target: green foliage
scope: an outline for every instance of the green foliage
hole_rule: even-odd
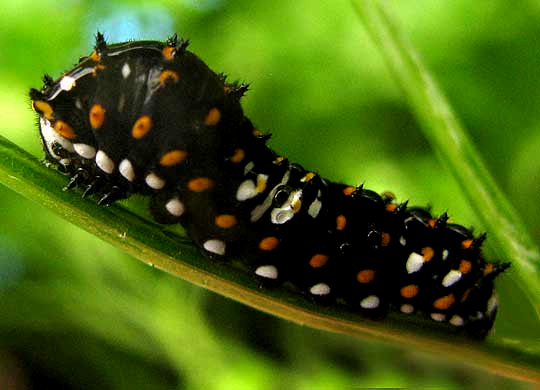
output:
[[[428,361],[410,348],[401,350],[301,328],[249,310],[147,267],[35,205],[3,189],[0,193],[0,313],[0,367],[16,360],[61,383],[100,385],[117,388],[140,386],[162,388],[172,385],[191,388],[283,387],[288,388],[390,386],[510,385],[496,377],[464,368],[453,363]],[[498,250],[490,223],[477,219],[449,173],[434,156],[408,106],[408,102],[389,75],[385,64],[348,3],[296,1],[251,2],[218,0],[200,2],[186,0],[177,4],[165,1],[128,2],[3,2],[1,9],[0,45],[4,60],[0,72],[0,102],[3,109],[3,135],[37,156],[41,155],[35,122],[26,97],[29,86],[38,86],[45,70],[56,77],[81,55],[89,52],[95,30],[100,28],[110,40],[141,39],[164,39],[171,29],[191,39],[193,49],[215,70],[227,72],[231,78],[253,82],[245,103],[247,114],[262,129],[274,132],[273,148],[332,179],[360,183],[379,191],[391,189],[402,199],[409,195],[411,204],[431,203],[438,212],[447,208],[456,221],[491,230],[487,245],[489,256]],[[500,186],[526,221],[519,231],[529,231],[538,243],[540,208],[536,205],[540,160],[534,145],[538,145],[540,8],[531,2],[517,5],[500,0],[480,5],[462,1],[434,2],[427,1],[401,2],[393,10],[441,85]],[[149,228],[148,240],[158,240],[169,256],[196,258],[196,251],[183,241],[175,247],[171,234],[147,225],[145,212],[138,199],[123,204],[142,218],[115,206],[98,212],[92,203],[58,191],[63,181],[57,173],[33,168],[35,162],[25,156],[21,166],[2,165],[2,181],[12,188],[22,185],[17,176],[42,180],[30,197],[70,218],[88,218],[85,227],[135,255],[142,249],[131,244],[117,224],[128,222],[134,231]],[[507,363],[537,365],[539,324],[529,300],[517,290],[515,281],[527,274],[519,268],[501,279],[501,310],[495,334],[486,348]],[[9,146],[2,149],[2,161],[21,161]],[[92,225],[92,217],[111,222]],[[501,346],[512,343],[513,355]],[[45,203],[52,192],[56,203]]]

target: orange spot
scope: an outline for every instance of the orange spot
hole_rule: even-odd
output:
[[[36,101],[35,100],[32,104],[34,110],[42,114],[46,119],[51,120],[53,115],[53,110],[50,104],[40,100]]]
[[[408,299],[415,297],[418,294],[419,290],[418,286],[413,284],[402,287],[400,290],[400,295],[405,298],[409,298]]]
[[[151,130],[153,123],[152,124],[152,119],[147,115],[143,115],[136,121],[132,129],[132,134],[133,138],[138,139],[142,138],[143,137]]]
[[[225,85],[223,89],[225,93],[226,94],[227,94],[231,91],[231,87],[229,85]]]
[[[167,60],[170,60],[174,58],[175,50],[175,48],[173,47],[167,46],[162,49],[162,53],[163,57]]]
[[[93,61],[98,62],[102,59],[101,58],[100,54],[98,54],[95,50],[90,54],[89,58],[90,57]]]
[[[300,199],[296,199],[292,205],[292,210],[293,208],[294,213],[298,213],[300,210],[302,205],[302,201]]]
[[[98,71],[101,71],[105,69],[106,68],[105,65],[100,64],[96,65],[93,69],[92,74],[94,76],[96,76]]]
[[[200,192],[204,191],[213,187],[214,183],[211,179],[204,177],[198,177],[200,178],[191,179],[188,183],[188,189],[191,191],[196,192]]]
[[[343,193],[347,196],[349,196],[355,192],[357,188],[350,186],[343,188]]]
[[[260,130],[254,129],[252,132],[253,136],[258,137],[262,136],[263,134]]]
[[[105,114],[106,110],[104,108],[101,104],[94,104],[91,108],[89,114],[89,118],[90,124],[93,129],[97,129],[101,128],[104,122],[105,118]]]
[[[276,157],[276,159],[274,161],[275,164],[279,164],[286,159],[284,158],[286,157],[280,156],[278,157]]]
[[[346,223],[346,217],[343,215],[338,215],[336,219],[336,229],[341,231],[344,230]]]
[[[312,180],[316,175],[316,174],[312,172],[308,172],[301,180],[301,182],[308,182]]]
[[[261,193],[265,191],[267,183],[267,177],[264,175],[258,175],[257,178],[256,191],[257,193]]]
[[[258,246],[260,250],[269,251],[275,249],[278,245],[280,241],[277,237],[271,236],[267,237],[260,241]]]
[[[309,260],[309,265],[314,268],[319,268],[325,265],[329,259],[329,255],[320,254],[316,254]]]
[[[57,120],[54,125],[54,128],[56,132],[65,138],[70,139],[71,139],[75,138],[75,134],[72,127],[67,123],[61,120]]]
[[[182,150],[173,150],[166,153],[162,156],[160,160],[160,164],[163,166],[171,166],[176,165],[184,161],[187,156],[187,152]]]
[[[165,70],[161,72],[160,77],[160,86],[163,87],[165,86],[167,82],[171,81],[174,83],[178,82],[179,78],[179,74],[171,70]]]
[[[396,206],[398,205],[394,203],[390,203],[386,205],[386,211],[389,212],[395,212],[398,206]]]
[[[445,310],[452,306],[455,302],[455,298],[454,294],[449,294],[449,295],[442,297],[438,299],[433,303],[433,307],[439,310]]]
[[[230,161],[234,163],[240,163],[245,157],[245,152],[243,149],[239,148],[237,148],[236,150],[235,148],[234,154],[230,157]]]
[[[384,191],[382,195],[387,198],[391,199],[395,199],[396,197],[394,193],[390,191]]]
[[[390,234],[385,232],[382,232],[381,235],[381,245],[384,247],[389,245],[391,238]]]
[[[473,288],[472,287],[465,290],[465,291],[462,296],[460,300],[462,302],[466,301]]]
[[[435,228],[436,227],[437,219],[432,218],[432,220],[431,218],[428,222],[428,224],[431,228]]]
[[[215,217],[215,224],[220,227],[226,229],[230,228],[236,225],[237,225],[238,221],[235,215],[222,214]]]
[[[424,247],[422,250],[422,254],[425,262],[429,262],[433,257],[434,256],[434,252],[433,248],[429,247]]]
[[[221,112],[216,108],[215,107],[210,109],[204,120],[204,124],[208,126],[213,126],[217,125],[220,120],[221,116]]]
[[[483,275],[484,273],[484,276],[489,274],[493,272],[494,268],[494,264],[492,263],[487,263],[484,268]]]
[[[364,269],[366,270],[359,271],[356,276],[358,282],[361,283],[368,283],[372,281],[374,279],[375,275],[375,271],[370,269]]]
[[[467,239],[463,241],[462,241],[461,245],[463,249],[467,249],[471,247],[473,243],[473,239]]]
[[[464,274],[469,273],[472,267],[472,266],[471,262],[467,260],[461,260],[460,263],[459,267],[459,271]]]

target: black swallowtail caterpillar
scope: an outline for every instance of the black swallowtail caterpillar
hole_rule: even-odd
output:
[[[181,223],[195,243],[210,257],[223,258],[232,255],[242,258],[257,278],[268,282],[289,281],[313,297],[329,302],[339,300],[368,315],[383,316],[389,309],[408,314],[418,311],[438,322],[446,322],[482,338],[492,327],[498,307],[492,280],[508,266],[484,261],[481,250],[485,235],[475,237],[469,229],[449,222],[446,213],[434,218],[427,208],[409,207],[406,202],[398,204],[390,193],[380,195],[367,189],[329,181],[277,154],[266,146],[268,136],[257,130],[243,114],[240,99],[247,89],[247,85],[227,82],[225,77],[214,72],[194,54],[186,50],[188,42],[173,36],[164,43],[146,40],[108,45],[98,32],[94,51],[56,81],[44,75],[44,87],[30,91],[33,108],[38,112],[41,138],[47,159],[70,175],[69,188],[84,187],[83,196],[97,193],[101,205],[138,193],[151,196],[151,213],[159,223]]]

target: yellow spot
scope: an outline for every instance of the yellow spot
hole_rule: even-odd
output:
[[[437,219],[432,218],[432,220],[431,218],[428,222],[428,224],[431,228],[435,228],[436,227]]]
[[[197,192],[201,192],[211,188],[214,186],[214,182],[210,179],[205,177],[198,177],[200,178],[191,179],[188,183],[188,188],[190,191]]]
[[[93,129],[97,129],[101,128],[104,122],[105,118],[105,114],[106,110],[104,108],[101,104],[94,104],[91,108],[89,114],[89,118],[90,124]]]
[[[279,164],[285,160],[285,157],[281,156],[279,156],[272,162],[275,164]]]
[[[395,212],[398,206],[396,206],[398,205],[394,203],[390,203],[386,205],[386,211],[389,212]]]
[[[302,205],[302,201],[299,199],[297,199],[293,202],[292,207],[294,213],[298,213],[300,210]]]
[[[182,150],[173,150],[164,154],[160,159],[160,165],[165,166],[171,166],[176,165],[184,161],[187,156],[187,152]]]
[[[132,129],[132,134],[133,138],[137,139],[141,139],[143,137],[151,130],[153,123],[152,124],[152,119],[147,115],[143,115],[136,121]]]
[[[98,54],[95,50],[90,54],[89,58],[90,57],[93,61],[98,62],[102,59],[101,58],[100,54]]]
[[[472,246],[473,242],[473,239],[467,239],[463,241],[462,241],[461,245],[463,249],[468,249]]]
[[[422,250],[422,254],[425,262],[429,262],[433,257],[434,256],[434,252],[433,248],[429,247],[424,247]]]
[[[320,254],[316,254],[309,260],[309,265],[314,268],[319,268],[323,266],[327,263],[329,259],[329,255]]]
[[[483,275],[484,273],[484,276],[489,274],[493,272],[494,268],[494,264],[492,263],[487,263],[484,268]]]
[[[278,245],[280,241],[277,237],[271,236],[267,237],[260,241],[258,246],[260,250],[269,251],[275,249]]]
[[[167,60],[170,60],[174,58],[175,48],[173,47],[167,46],[162,49],[162,53],[163,57]]]
[[[346,223],[346,217],[343,215],[338,215],[336,219],[336,229],[341,231],[344,230]]]
[[[258,174],[257,179],[256,191],[258,194],[264,192],[265,188],[266,190],[267,180],[267,176],[263,175],[259,175]]]
[[[163,87],[165,86],[167,82],[171,81],[174,83],[178,82],[179,78],[179,74],[171,70],[165,70],[161,72],[160,77],[160,86]]]
[[[35,100],[32,104],[34,110],[42,114],[46,119],[51,120],[53,115],[53,110],[50,104],[40,100],[36,101]]]
[[[223,91],[224,89],[225,94],[227,94],[231,91],[231,87],[228,85],[224,85]]]
[[[70,139],[71,139],[75,138],[75,134],[72,127],[67,123],[61,120],[57,120],[54,125],[54,128],[56,132],[65,138]]]
[[[390,234],[385,232],[382,232],[381,235],[381,246],[383,246],[384,247],[389,245],[391,238]]]
[[[452,306],[455,302],[455,298],[454,294],[449,294],[449,295],[439,298],[433,303],[433,307],[439,310],[445,310]]]
[[[106,68],[105,65],[100,64],[96,65],[93,69],[92,74],[94,76],[96,76],[98,71],[101,71],[105,69]]]
[[[301,180],[301,182],[308,182],[312,180],[316,175],[316,174],[312,172],[308,172]]]
[[[233,227],[233,226],[237,225],[238,221],[235,215],[222,214],[215,217],[215,224],[219,227],[226,229]]]
[[[245,157],[245,152],[243,149],[239,148],[236,148],[232,156],[230,157],[230,161],[236,164],[236,163],[240,163]]]
[[[214,126],[218,124],[220,120],[221,116],[221,112],[215,107],[210,109],[204,120],[204,124],[208,126]]]
[[[343,189],[343,193],[347,196],[349,196],[353,194],[356,190],[356,188],[351,186],[349,186]]]
[[[470,261],[466,260],[461,260],[460,263],[459,267],[459,271],[464,274],[465,274],[471,271],[472,265]]]
[[[370,269],[364,269],[366,270],[359,271],[356,276],[358,282],[361,283],[368,283],[372,281],[374,279],[375,275],[375,271]]]
[[[400,295],[405,298],[409,299],[414,297],[418,294],[419,290],[418,286],[413,284],[402,287],[400,290]]]
[[[262,136],[263,134],[260,130],[254,129],[252,132],[253,136],[258,137]]]

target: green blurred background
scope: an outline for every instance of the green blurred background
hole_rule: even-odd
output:
[[[300,327],[255,311],[150,268],[1,186],[0,191],[0,384],[9,383],[18,388],[48,384],[63,387],[228,389],[255,388],[264,389],[341,388],[378,386],[441,387],[482,386],[524,388],[528,386],[406,350],[364,342]],[[40,85],[43,72],[57,77],[91,49],[95,32],[100,29],[111,42],[132,39],[164,39],[173,32],[191,40],[190,48],[217,71],[252,84],[244,103],[245,111],[260,129],[273,132],[272,147],[294,160],[334,180],[365,185],[378,191],[391,190],[402,200],[409,199],[411,204],[431,204],[436,213],[448,210],[455,221],[482,229],[455,182],[431,151],[400,92],[347,1],[274,0],[270,1],[194,0],[160,1],[0,1],[0,80],[1,134],[41,158],[35,114],[30,109],[27,90]],[[403,0],[392,5],[397,18],[440,83],[496,179],[521,215],[536,242],[540,236],[538,197],[540,173],[540,5],[533,1]],[[539,324],[533,320],[530,307],[517,290],[510,273],[499,282],[502,304],[495,337],[538,338]]]

